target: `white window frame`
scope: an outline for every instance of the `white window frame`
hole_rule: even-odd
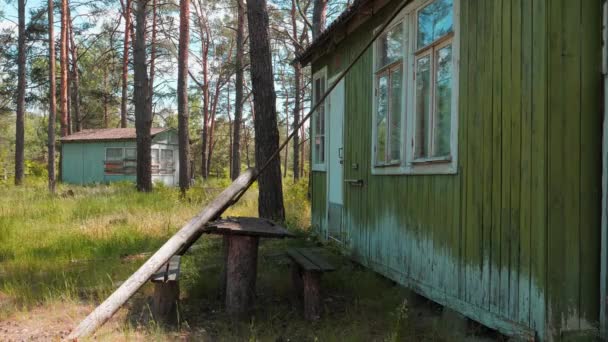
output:
[[[376,67],[378,58],[377,53],[377,42],[373,43],[372,98],[372,143],[371,170],[373,175],[426,174],[456,174],[458,170],[458,118],[460,47],[460,0],[453,0],[453,31],[452,36],[449,40],[452,44],[452,59],[453,67],[452,82],[450,148],[451,153],[450,157],[430,158],[414,158],[415,131],[415,121],[416,116],[415,107],[415,69],[417,46],[417,26],[418,12],[426,6],[436,0],[416,0],[409,5],[394,19],[395,24],[388,26],[386,32],[398,24],[402,24],[404,31],[403,45],[404,49],[403,68],[403,83],[402,87],[405,91],[405,96],[401,99],[403,110],[401,114],[402,141],[403,145],[401,150],[402,156],[400,164],[391,166],[376,165],[376,159],[375,148],[377,131],[376,124]],[[438,47],[445,46],[443,40],[436,49],[430,51],[436,51]],[[435,64],[435,56],[431,55],[431,62]],[[432,68],[432,73],[436,72],[436,68]],[[433,107],[435,103],[433,96]],[[436,75],[432,75],[433,80]]]
[[[401,116],[400,139],[401,146],[400,151],[400,158],[396,163],[392,161],[388,161],[384,164],[380,164],[376,163],[377,157],[377,150],[376,146],[377,140],[377,121],[376,117],[377,113],[378,75],[385,72],[389,69],[391,69],[396,65],[388,65],[381,68],[377,68],[379,58],[377,40],[373,45],[372,96],[372,156],[371,160],[372,168],[372,174],[399,174],[403,173],[403,164],[405,160],[405,152],[404,143],[406,140],[406,121],[404,117],[408,102],[407,89],[408,85],[406,81],[409,70],[406,52],[409,39],[409,28],[406,24],[407,18],[407,11],[403,10],[394,20],[395,22],[388,26],[381,34],[385,34],[399,25],[402,25],[403,38],[402,45],[402,57],[401,62],[402,82],[401,89],[407,92],[402,94],[401,103],[401,108],[397,114]],[[388,130],[386,140],[390,139]],[[376,28],[374,34],[380,29]],[[391,99],[389,97],[389,108]]]
[[[316,136],[315,128],[318,115],[316,112],[312,115],[311,126],[311,142],[312,164],[312,171],[318,171],[325,172],[327,169],[327,133],[327,129],[329,104],[328,97],[322,105],[324,108],[323,116],[324,114],[324,142],[323,146],[324,152],[324,158],[322,163],[316,163],[316,154],[314,145]],[[324,88],[326,92],[328,84],[327,75],[327,67],[323,67],[313,75],[312,82],[312,105],[316,104],[316,99],[314,97],[315,91],[314,87],[317,79],[322,78],[325,80]]]

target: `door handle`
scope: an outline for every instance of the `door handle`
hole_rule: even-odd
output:
[[[338,149],[338,157],[341,159],[343,159],[343,154],[344,148],[342,147]]]
[[[362,179],[345,179],[344,182],[353,186],[362,187],[364,183]]]

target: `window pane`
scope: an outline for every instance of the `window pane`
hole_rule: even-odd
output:
[[[125,151],[125,159],[136,159],[136,151],[138,151],[134,148],[126,148]]]
[[[422,57],[416,61],[416,112],[415,157],[418,158],[428,156],[427,147],[428,127],[429,129],[428,121],[431,105],[430,78],[430,65],[431,59],[429,55]]]
[[[152,149],[151,152],[152,156],[151,161],[152,159],[152,164],[159,164],[159,150],[157,149]]]
[[[418,12],[418,29],[417,46],[420,48],[427,46],[436,40],[453,31],[453,0],[436,0],[428,5]]]
[[[392,71],[390,80],[391,84],[390,95],[390,144],[389,142],[390,150],[389,161],[399,161],[401,154],[401,111],[403,91],[402,90],[402,71],[400,67]]]
[[[316,136],[315,140],[314,141],[314,146],[315,158],[314,163],[317,164],[322,164],[324,160],[324,137],[322,136]]]
[[[433,156],[437,157],[450,155],[451,118],[452,75],[452,46],[449,45],[438,50],[435,57],[437,69],[436,74],[436,110],[434,122],[434,152]]]
[[[163,149],[161,152],[161,157],[163,162],[173,162],[173,150],[171,150]]]
[[[123,149],[121,148],[107,148],[106,151],[106,160],[109,161],[122,161],[123,157]]]
[[[388,133],[387,128],[389,100],[389,80],[388,75],[381,75],[378,79],[377,111],[376,116],[376,164],[383,164],[386,162],[387,138]]]
[[[402,49],[403,35],[403,24],[399,24],[381,36],[380,37],[377,44],[378,48],[377,52],[378,56],[377,68],[380,68],[384,66],[392,63],[396,61],[401,58],[403,53]]]

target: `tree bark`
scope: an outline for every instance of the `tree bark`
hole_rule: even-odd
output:
[[[219,99],[220,92],[222,87],[221,81],[222,80],[218,79],[215,88],[213,100],[211,106],[209,122],[208,136],[207,141],[208,139],[207,163],[206,167],[207,173],[207,177],[211,168],[211,163],[213,154],[213,150],[215,146],[214,141],[215,119],[216,119],[217,107]]]
[[[153,106],[154,86],[155,69],[156,53],[157,29],[157,0],[152,0],[152,30],[150,54],[149,84],[149,106],[152,111]],[[182,1],[180,0],[180,5]]]
[[[61,137],[69,135],[68,126],[68,62],[68,36],[67,17],[68,5],[67,0],[61,0],[61,21],[60,44],[60,76],[61,80],[60,85],[60,96],[61,118]]]
[[[250,42],[251,74],[255,113],[254,121],[255,137],[255,149],[256,167],[259,168],[269,162],[268,166],[260,176],[258,181],[259,187],[258,211],[260,217],[271,219],[281,222],[285,220],[280,162],[280,158],[269,159],[278,148],[279,144],[279,135],[277,123],[276,101],[268,27],[269,21],[266,0],[247,0],[247,13]]]
[[[73,25],[71,19],[71,14],[68,7],[68,13],[70,29],[69,28],[70,36],[70,43],[71,49],[70,49],[72,61],[71,79],[72,81],[71,94],[72,114],[71,118],[73,130],[77,132],[81,131],[82,127],[81,119],[80,106],[80,95],[79,88],[80,84],[78,68],[78,47],[75,43],[75,41],[73,29]]]
[[[107,67],[103,66],[103,70],[103,116],[104,128],[108,128],[109,126],[108,101],[108,93],[107,84],[108,74]]]
[[[316,39],[320,33],[324,30],[326,22],[326,12],[327,4],[328,0],[314,0],[313,13],[313,26],[312,31],[313,39]]]
[[[253,304],[255,296],[255,288],[257,269],[257,257],[258,253],[259,237],[255,236],[229,235],[227,238],[228,242],[224,248],[228,248],[226,266],[226,277],[225,300],[226,310],[229,315],[238,316],[248,313]]]
[[[134,43],[134,91],[135,113],[135,120],[137,143],[137,191],[148,192],[152,190],[151,170],[151,136],[150,134],[152,122],[151,108],[149,106],[149,90],[148,77],[146,65],[146,38],[145,25],[148,0],[137,0],[136,15],[136,39]]]
[[[48,173],[48,188],[50,193],[55,193],[56,178],[55,173],[55,132],[56,110],[56,91],[55,68],[55,61],[54,18],[54,13],[53,0],[48,0],[48,12],[49,34],[49,106],[48,129],[48,141],[47,145],[48,151],[48,163],[47,167]]]
[[[128,73],[129,51],[129,47],[130,31],[132,26],[131,21],[131,0],[126,0],[126,4],[123,10],[125,21],[123,50],[122,71],[122,80],[121,115],[121,127],[126,129],[127,125],[127,112],[128,90]]]
[[[177,99],[178,103],[178,127],[179,149],[179,160],[180,164],[179,173],[179,184],[182,195],[189,187],[190,178],[189,175],[189,123],[188,100],[188,54],[190,34],[189,32],[190,0],[180,0],[180,29],[179,40],[178,63]]]
[[[203,124],[201,137],[202,141],[202,155],[201,174],[204,179],[208,178],[209,171],[207,165],[207,157],[206,159],[207,151],[208,134],[209,116],[209,87],[208,66],[209,44],[209,38],[208,35],[202,40],[202,52],[203,74]],[[203,29],[201,26],[201,34],[203,34]]]
[[[285,105],[285,120],[286,136],[289,136],[289,96],[287,90],[285,86],[285,93],[287,94],[284,105]],[[287,174],[288,166],[289,146],[289,142],[290,141],[286,140],[285,151],[285,158],[283,161],[284,164],[283,169],[283,178],[286,178]]]
[[[237,25],[236,48],[236,57],[235,64],[236,70],[235,89],[235,108],[233,129],[232,148],[231,179],[234,180],[240,175],[241,166],[240,151],[240,144],[243,104],[244,72],[243,68],[244,54],[244,16],[245,18],[244,0],[237,0]]]
[[[25,0],[18,0],[18,73],[17,96],[16,128],[15,133],[16,137],[15,156],[15,168],[14,181],[15,185],[22,185],[24,174],[24,152],[25,106],[26,69],[26,51],[25,28]]]

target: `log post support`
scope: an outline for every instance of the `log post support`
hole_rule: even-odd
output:
[[[178,281],[171,281],[167,282],[160,282],[154,283],[155,285],[152,307],[152,313],[155,320],[161,323],[172,325],[177,323],[178,311],[178,304],[180,290]]]
[[[255,297],[255,289],[257,269],[257,257],[259,237],[255,236],[235,235],[228,236],[227,249],[225,303],[227,313],[234,316],[240,316],[250,311]]]
[[[302,273],[303,295],[304,315],[305,319],[310,320],[317,320],[320,318],[322,309],[321,304],[321,299],[320,282],[322,273],[318,272],[310,271],[305,271]]]

